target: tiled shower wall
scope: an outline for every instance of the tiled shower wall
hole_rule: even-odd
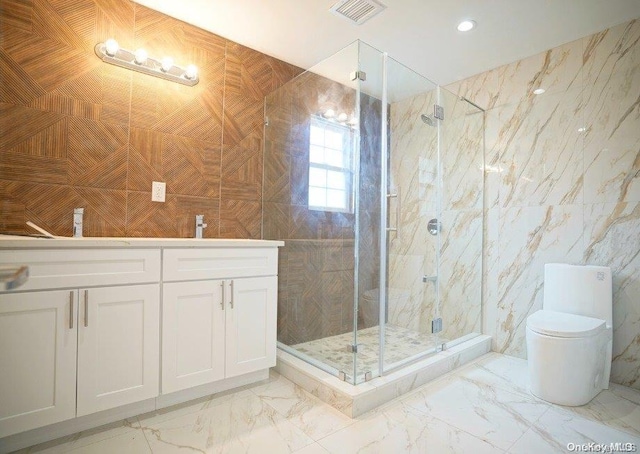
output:
[[[494,350],[519,357],[526,357],[525,330],[527,316],[542,308],[544,264],[550,262],[604,265],[612,267],[614,282],[612,381],[640,389],[640,20],[635,20],[471,78],[451,87],[487,109],[486,143],[487,155],[485,212],[487,220],[485,238],[485,333],[494,336]],[[531,93],[537,87],[547,91],[539,97]]]
[[[482,284],[482,258],[484,126],[482,111],[444,89],[431,91],[391,104],[390,126],[391,136],[390,173],[394,192],[399,194],[400,206],[392,204],[390,218],[399,210],[397,231],[390,234],[389,257],[389,320],[391,324],[423,333],[431,333],[431,321],[437,317],[443,318],[443,330],[440,335],[446,340],[453,340],[469,334],[481,332]],[[420,115],[431,113],[436,102],[444,108],[445,118],[438,127],[425,124]],[[439,218],[441,229],[438,235],[431,235],[428,230],[429,220]],[[423,281],[423,276],[430,277],[437,281]]]
[[[356,93],[354,89],[308,71],[268,96],[266,100],[266,113],[269,123],[265,134],[264,235],[266,239],[285,240],[285,246],[280,248],[279,281],[278,340],[288,345],[296,344],[352,331],[354,324],[354,296],[355,214],[308,209],[309,123],[311,116],[329,108],[352,115],[356,112]],[[379,204],[380,102],[362,93],[360,101],[360,166],[361,180],[359,191],[361,240],[359,244],[361,257],[358,280],[361,297],[358,315],[358,329],[377,324],[378,316],[377,302],[364,297],[364,292],[377,286],[379,249],[377,245],[379,233]]]
[[[126,0],[2,0],[0,7],[0,133],[0,232],[23,232],[28,219],[58,235],[71,235],[73,207],[85,207],[85,236],[193,237],[195,214],[205,214],[207,237],[257,238],[261,237],[263,108],[264,96],[299,74],[300,69]],[[95,44],[113,36],[126,49],[146,48],[151,56],[172,55],[177,64],[195,63],[199,68],[200,83],[193,88],[105,64],[94,53]],[[151,202],[151,181],[167,182],[167,203]]]

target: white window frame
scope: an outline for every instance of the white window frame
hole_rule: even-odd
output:
[[[353,178],[354,180],[353,168],[355,137],[353,129],[349,126],[331,121],[319,116],[312,115],[309,128],[309,174],[307,182],[307,201],[308,209],[316,211],[353,213]],[[333,189],[325,185],[324,187],[311,185],[311,169],[313,168],[342,173],[345,178],[345,187],[346,207],[323,206],[311,205],[310,200],[309,192],[311,188],[321,188],[326,190]],[[311,143],[311,126],[319,126],[326,130],[336,131],[343,134],[343,167],[323,163],[313,162],[311,159],[311,149],[312,145],[317,145]],[[337,150],[325,146],[323,150]],[[341,189],[332,188],[337,190]]]

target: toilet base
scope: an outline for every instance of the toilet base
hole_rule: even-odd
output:
[[[607,338],[610,329],[595,336],[580,338],[558,338],[537,333],[527,328],[527,344],[528,364],[531,394],[550,403],[567,406],[579,406],[587,404],[602,390],[608,388],[609,374],[609,368],[605,366],[608,356],[607,350],[611,345]]]

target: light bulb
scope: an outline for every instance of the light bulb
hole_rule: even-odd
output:
[[[533,93],[537,95],[539,95],[545,93],[546,90],[543,88],[538,88],[534,90],[533,89]]]
[[[348,115],[345,113],[340,113],[337,118],[338,121],[340,122],[344,122],[348,119]]]
[[[190,80],[195,79],[197,75],[198,70],[196,66],[192,64],[188,65],[185,71],[185,77]]]
[[[458,24],[457,29],[458,31],[463,32],[467,32],[473,29],[476,25],[475,21],[471,20],[463,20]]]
[[[119,49],[119,45],[117,41],[115,39],[111,38],[105,42],[105,48],[106,54],[112,57],[117,53]]]
[[[142,48],[140,48],[135,51],[134,55],[135,61],[136,64],[141,65],[145,63],[148,57],[147,51]]]
[[[167,72],[173,67],[173,63],[174,63],[173,59],[170,57],[164,57],[161,62],[161,67],[162,71]]]
[[[329,119],[335,117],[335,113],[333,109],[327,109],[322,115],[324,116],[322,117]]]

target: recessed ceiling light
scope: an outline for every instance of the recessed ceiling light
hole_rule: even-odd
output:
[[[538,88],[533,91],[534,94],[539,95],[545,93],[546,90],[542,88]]]
[[[458,31],[462,32],[466,32],[471,30],[476,27],[476,22],[472,20],[463,20],[458,24],[457,29]]]

